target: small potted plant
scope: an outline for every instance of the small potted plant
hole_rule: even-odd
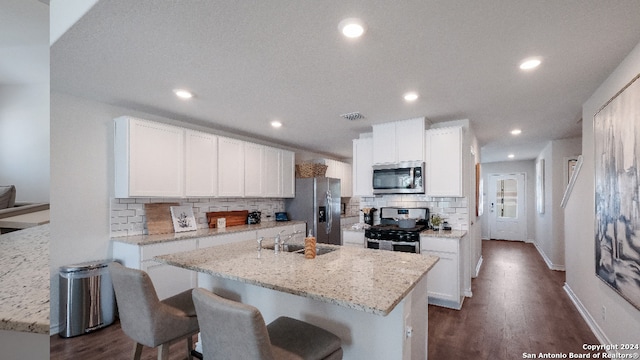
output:
[[[431,218],[431,223],[433,230],[438,231],[442,222],[443,219],[438,214],[434,214]]]

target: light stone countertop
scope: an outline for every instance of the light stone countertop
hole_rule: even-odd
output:
[[[4,330],[42,334],[50,334],[50,286],[49,263],[49,224],[39,226],[33,227],[0,235],[0,330]]]
[[[137,235],[111,238],[112,241],[137,245],[148,245],[172,241],[199,238],[241,232],[254,231],[276,227],[296,225],[299,224],[305,224],[305,221],[288,221],[284,222],[270,221],[265,221],[258,224],[242,225],[227,227],[223,229],[213,228],[205,228],[194,231],[174,233],[150,235]]]
[[[313,259],[305,259],[302,254],[285,252],[275,255],[273,250],[263,249],[258,258],[257,243],[254,239],[247,241],[174,254],[158,256],[153,259],[157,261],[223,278],[230,279],[341,306],[382,316],[388,315],[438,261],[439,257],[414,254],[321,244],[317,247],[333,247],[335,251],[320,255]],[[274,244],[264,241],[263,247]]]
[[[460,239],[466,235],[467,231],[463,230],[445,230],[439,231],[429,230],[425,230],[420,233],[421,236],[433,237],[450,238],[455,238]]]

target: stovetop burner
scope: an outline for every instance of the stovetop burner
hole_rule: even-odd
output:
[[[401,208],[382,208],[380,214],[380,224],[374,225],[364,231],[367,239],[407,242],[415,242],[419,241],[419,236],[420,232],[428,228],[427,219],[429,214],[429,210],[425,208],[415,208],[411,209]],[[399,227],[397,219],[402,217],[417,218],[416,226],[411,228],[403,228]]]
[[[401,228],[396,224],[377,224],[379,225],[374,225],[369,228],[375,231],[385,231],[408,232],[418,232],[418,233],[426,229],[427,225],[426,224],[420,225],[416,225],[415,227],[409,228]]]

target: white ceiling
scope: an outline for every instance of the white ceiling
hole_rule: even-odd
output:
[[[564,0],[560,1],[500,0],[435,1],[417,0],[389,1],[354,0],[294,1],[153,1],[101,0],[51,47],[51,89],[192,123],[342,158],[351,158],[351,140],[370,130],[373,124],[424,116],[434,123],[469,118],[480,143],[482,162],[506,160],[506,153],[516,153],[516,159],[533,159],[548,140],[581,135],[581,105],[640,40],[640,0]],[[336,26],[346,17],[359,17],[368,25],[364,37],[354,41],[342,37]],[[517,68],[520,61],[528,56],[541,56],[544,61],[538,70],[524,73]],[[171,91],[179,86],[193,91],[197,97],[187,102],[177,99]],[[367,119],[348,122],[339,114],[360,111]],[[402,94],[412,89],[421,95],[415,103],[404,103]],[[272,119],[280,119],[285,125],[276,131],[268,125]],[[516,126],[524,132],[515,139],[508,132]]]
[[[49,48],[48,44],[49,24],[49,9],[46,4],[33,0],[0,0],[0,85],[10,85],[45,82],[49,80]]]

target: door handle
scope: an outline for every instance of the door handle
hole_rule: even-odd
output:
[[[332,207],[332,198],[331,191],[327,189],[326,195],[326,199],[327,205],[326,203],[327,213],[326,234],[329,234],[331,231],[333,214]]]

